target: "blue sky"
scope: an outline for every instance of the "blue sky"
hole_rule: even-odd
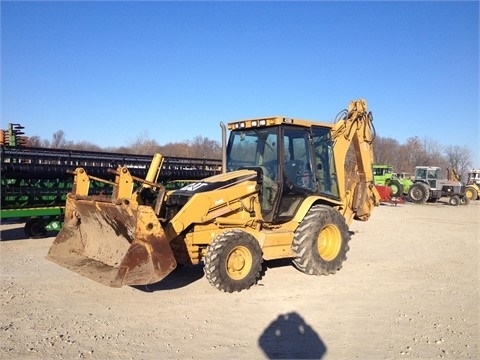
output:
[[[379,136],[395,138],[401,143],[414,136],[435,140],[444,145],[468,146],[474,155],[472,165],[480,168],[479,91],[479,5],[477,1],[341,2],[120,2],[17,2],[1,1],[1,115],[2,129],[10,122],[26,126],[26,135],[50,139],[55,131],[64,130],[67,140],[88,141],[103,147],[128,145],[140,137],[154,139],[160,144],[189,140],[199,135],[221,141],[220,123],[244,118],[278,115],[330,122],[353,99],[366,98]]]

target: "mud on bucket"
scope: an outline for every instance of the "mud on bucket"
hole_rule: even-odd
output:
[[[69,194],[67,198],[65,218],[65,223],[52,245],[46,258],[64,267],[105,285],[113,287],[119,287],[123,285],[143,285],[150,284],[160,281],[176,268],[176,262],[165,233],[152,208],[127,202],[116,204],[110,201],[104,201],[88,199],[80,200]]]

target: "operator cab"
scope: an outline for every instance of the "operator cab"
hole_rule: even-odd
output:
[[[230,136],[227,148],[227,172],[243,169],[251,169],[257,171],[261,188],[260,197],[263,218],[266,222],[279,223],[291,220],[304,199],[311,195],[320,195],[339,200],[339,190],[336,178],[333,154],[333,144],[330,137],[330,126],[315,126],[303,121],[298,121],[303,124],[296,125],[296,120],[276,117],[268,119],[257,119],[236,123],[229,124]]]
[[[480,170],[472,170],[472,171],[468,173],[467,185],[468,184],[475,184],[479,186],[480,186]]]
[[[441,169],[438,167],[427,167],[417,166],[415,169],[415,179],[424,181],[428,183],[430,188],[432,189],[436,189],[437,187],[437,181],[441,179]]]

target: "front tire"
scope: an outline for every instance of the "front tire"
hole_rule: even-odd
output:
[[[401,197],[404,191],[403,185],[397,180],[392,180],[389,185],[392,191],[392,196],[395,197]]]
[[[458,206],[461,202],[460,198],[456,195],[449,197],[449,204],[453,206]]]
[[[206,277],[211,285],[222,291],[231,293],[237,291],[248,289],[260,279],[262,268],[262,251],[258,242],[253,236],[246,232],[239,230],[231,230],[223,233],[216,237],[208,247],[204,262],[204,270]]]
[[[293,263],[298,270],[310,275],[325,275],[334,274],[342,268],[342,264],[346,259],[346,254],[349,249],[349,244],[350,236],[346,222],[342,215],[336,210],[328,206],[320,205],[314,205],[308,212],[295,232],[292,247],[294,255]]]

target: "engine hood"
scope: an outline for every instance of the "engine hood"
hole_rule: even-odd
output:
[[[172,192],[172,195],[191,196],[197,193],[205,192],[219,189],[227,187],[232,186],[241,182],[249,180],[255,181],[258,176],[257,172],[254,170],[239,170],[231,172],[215,175],[201,180],[187,185],[179,189]]]
[[[446,180],[439,180],[439,183],[443,186],[452,186],[461,187],[463,184],[461,182],[452,180],[448,180],[444,179]]]

